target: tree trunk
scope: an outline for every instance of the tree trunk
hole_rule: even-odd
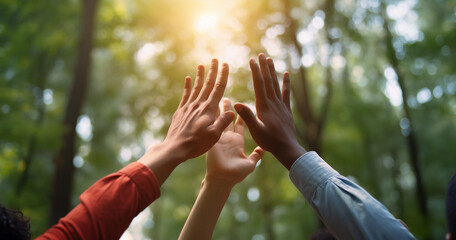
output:
[[[396,190],[398,194],[397,207],[398,209],[397,218],[402,219],[405,217],[404,208],[405,210],[404,195],[402,188],[397,180],[399,178],[400,174],[400,164],[397,159],[398,159],[398,149],[399,148],[395,147],[392,152],[393,165],[392,168],[392,177],[394,189]]]
[[[298,131],[298,138],[305,140],[309,151],[314,151],[321,155],[322,149],[322,144],[323,132],[326,122],[333,91],[332,90],[332,70],[330,64],[326,67],[325,76],[326,95],[323,97],[322,102],[321,109],[318,115],[313,111],[310,99],[310,85],[305,67],[301,64],[299,68],[299,77],[298,81],[293,81],[291,89],[299,115],[305,124],[305,132]],[[294,20],[291,16],[292,5],[291,4],[291,0],[284,0],[285,11],[285,15],[289,25],[288,32],[287,30],[288,36],[296,50],[299,57],[301,59],[303,55],[302,47],[297,38],[298,30]],[[328,43],[331,47],[334,42],[328,35],[328,30],[332,27],[334,14],[334,0],[328,0],[324,2],[323,8],[326,14],[325,27]],[[318,218],[319,220],[319,227],[323,229],[325,224]],[[330,52],[329,60],[331,57],[331,50]]]
[[[89,72],[91,61],[91,52],[95,18],[98,0],[82,0],[83,6],[81,18],[81,25],[79,38],[78,51],[72,86],[70,91],[63,121],[63,125],[67,128],[62,137],[62,146],[54,158],[55,170],[54,174],[53,191],[51,197],[50,225],[55,224],[58,220],[69,212],[71,205],[71,197],[73,186],[73,181],[74,169],[73,160],[75,153],[75,148],[76,134],[75,129],[77,121],[81,111],[86,92],[89,79]]]
[[[384,18],[384,29],[386,34],[385,41],[387,49],[387,58],[391,66],[396,73],[398,83],[402,92],[402,96],[403,102],[402,104],[404,117],[408,119],[409,123],[409,133],[406,137],[410,161],[414,173],[416,184],[416,190],[418,205],[421,213],[426,219],[428,215],[427,201],[427,197],[422,177],[421,168],[419,164],[419,157],[418,146],[416,138],[416,134],[414,128],[414,122],[411,116],[410,108],[408,104],[408,92],[405,84],[405,80],[403,76],[402,72],[399,66],[399,62],[396,56],[396,51],[393,45],[393,37],[388,25],[389,23],[388,19],[385,13],[385,6],[386,5],[382,4],[382,14]]]
[[[361,110],[356,109],[360,109],[360,105],[361,101],[355,91],[350,81],[349,65],[346,65],[342,76],[343,90],[346,100],[346,106],[352,106],[349,111],[351,119],[355,124],[360,131],[362,138],[362,144],[364,151],[364,157],[367,163],[366,168],[368,175],[368,181],[370,186],[372,186],[372,191],[369,191],[375,198],[380,199],[382,198],[382,193],[379,186],[378,167],[376,163],[376,158],[372,146],[375,145],[375,141],[370,135],[368,130],[369,126],[362,119],[358,117],[360,113],[363,114]],[[342,54],[345,58],[345,48]]]
[[[299,115],[305,123],[306,129],[305,133],[298,132],[299,137],[305,140],[309,150],[315,151],[320,154],[322,150],[322,140],[324,127],[327,119],[327,114],[329,110],[330,102],[332,95],[332,71],[329,65],[326,69],[325,76],[326,95],[323,97],[321,109],[318,116],[313,110],[310,98],[310,84],[307,77],[307,73],[305,68],[302,64],[299,69],[299,80],[293,82],[295,86],[291,88],[297,109]],[[293,19],[290,14],[292,8],[291,5],[290,0],[285,1],[285,15],[289,24],[288,35],[300,58],[303,56],[302,48],[297,38],[297,28]],[[333,16],[334,0],[327,0],[324,4],[324,8],[326,15],[325,30],[329,30],[333,21]],[[333,44],[333,40],[327,37],[328,42],[331,46]]]

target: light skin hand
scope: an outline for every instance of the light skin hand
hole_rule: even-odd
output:
[[[272,58],[266,58],[264,54],[260,54],[259,57],[259,66],[254,59],[250,59],[249,63],[251,68],[256,100],[256,104],[257,116],[255,116],[251,109],[246,105],[239,103],[235,104],[235,109],[244,120],[247,125],[254,140],[261,148],[272,153],[287,169],[290,169],[295,160],[307,151],[297,142],[296,132],[292,113],[290,107],[290,80],[288,71],[284,73],[282,91],[280,89]]]
[[[264,150],[258,147],[253,151],[251,155],[247,157],[244,152],[244,121],[239,116],[234,125],[231,124],[227,127],[217,143],[207,152],[206,166],[207,164],[205,181],[223,181],[234,186],[236,183],[240,182],[253,171],[258,161],[264,154]],[[231,111],[232,107],[230,99],[223,99],[223,112]]]
[[[261,148],[257,147],[248,158],[244,153],[244,128],[242,119],[239,116],[234,126],[231,124],[227,127],[217,143],[209,150],[206,160],[206,176],[202,184],[200,192],[187,220],[181,232],[179,239],[211,239],[217,220],[230,193],[233,186],[237,183],[241,181],[253,171],[259,159],[263,156],[264,152]],[[227,112],[231,110],[231,103],[228,99],[224,99],[223,104],[223,112]]]
[[[197,75],[192,89],[192,81],[190,77],[186,77],[184,91],[178,108],[174,114],[165,140],[161,143],[151,147],[143,157],[139,161],[153,170],[160,184],[162,184],[173,170],[181,163],[188,159],[197,157],[209,150],[218,140],[226,127],[231,124],[234,118],[234,112],[227,111],[217,117],[218,105],[223,95],[227,82],[229,70],[228,64],[224,63],[217,80],[218,63],[218,59],[213,59],[211,65],[209,72],[205,81],[204,76],[205,71],[204,66],[199,65],[197,69]]]

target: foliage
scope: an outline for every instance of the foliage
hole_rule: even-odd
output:
[[[319,1],[290,0],[291,12],[286,13],[285,1],[237,1],[179,0],[146,1],[102,0],[97,11],[95,42],[92,52],[91,82],[78,127],[75,185],[72,204],[78,204],[78,195],[98,179],[139,158],[149,146],[163,139],[181,95],[185,75],[194,76],[197,64],[208,64],[213,56],[230,63],[230,78],[225,96],[237,101],[254,103],[254,94],[247,63],[249,58],[263,51],[274,58],[278,72],[290,71],[294,89],[300,86],[299,67],[304,65],[309,81],[312,107],[318,112],[328,90],[324,79],[331,73],[333,90],[322,138],[322,155],[335,169],[359,183],[391,210],[395,216],[404,220],[417,238],[442,239],[446,229],[444,217],[444,201],[447,181],[456,170],[454,162],[456,133],[456,74],[454,64],[456,57],[456,5],[455,1],[393,0],[353,0]],[[37,236],[47,228],[53,166],[52,157],[60,145],[60,136],[65,130],[60,124],[78,50],[77,42],[82,1],[71,0],[23,1],[0,0],[0,201],[6,206],[19,209],[31,218],[32,236]],[[266,155],[253,174],[234,189],[216,227],[214,239],[306,239],[320,225],[315,214],[289,180],[286,170],[270,155]],[[162,187],[162,196],[150,208],[151,213],[143,228],[144,237],[155,239],[171,239],[177,237],[196,197],[204,174],[204,157],[190,160],[179,166]],[[420,215],[416,201],[415,184],[410,164],[405,137],[408,133],[408,119],[403,118],[401,105],[408,102],[418,140],[420,164],[428,197],[429,219]],[[384,26],[385,21],[392,31],[394,48],[410,99],[402,99],[397,84],[397,76],[388,60]],[[303,51],[299,54],[288,33],[290,23],[285,14],[290,14],[297,27],[297,39]],[[299,131],[309,131],[297,111],[298,102],[294,102],[295,120]],[[20,180],[26,169],[26,159],[31,159],[25,184],[21,191]],[[247,134],[247,152],[256,145]],[[387,20],[382,13],[382,3],[386,8]],[[327,17],[332,8],[332,23]],[[300,139],[306,147],[305,139]]]

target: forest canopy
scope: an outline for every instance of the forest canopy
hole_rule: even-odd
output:
[[[197,64],[208,66],[213,57],[231,65],[225,97],[254,106],[255,99],[248,60],[262,52],[274,59],[277,72],[281,75],[288,70],[291,76],[292,105],[299,142],[308,150],[317,152],[340,173],[362,186],[389,209],[394,216],[403,220],[418,239],[443,239],[447,229],[445,217],[445,193],[450,178],[456,171],[456,66],[456,1],[426,0],[229,0],[50,0],[42,1],[0,0],[0,202],[7,207],[20,210],[30,218],[32,237],[38,236],[79,202],[78,196],[98,179],[138,159],[151,146],[162,141],[181,97],[185,76],[195,77]],[[234,188],[215,228],[214,239],[307,239],[321,224],[313,210],[289,180],[288,171],[270,154],[266,154],[251,175]],[[137,217],[122,239],[176,239],[193,205],[205,172],[204,156],[180,164],[161,188],[161,197]],[[246,151],[251,152],[256,144],[246,132]]]

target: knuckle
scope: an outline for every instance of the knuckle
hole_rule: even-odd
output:
[[[200,108],[201,104],[199,101],[195,101],[191,103],[190,108],[193,110]]]
[[[226,124],[230,123],[230,119],[229,119],[228,115],[225,114],[220,117],[220,121],[222,121],[222,123]]]
[[[215,84],[215,88],[224,88],[225,86],[225,84],[221,81],[217,81]]]
[[[194,85],[193,90],[194,91],[195,91],[201,88],[202,84],[199,82],[198,82]]]

